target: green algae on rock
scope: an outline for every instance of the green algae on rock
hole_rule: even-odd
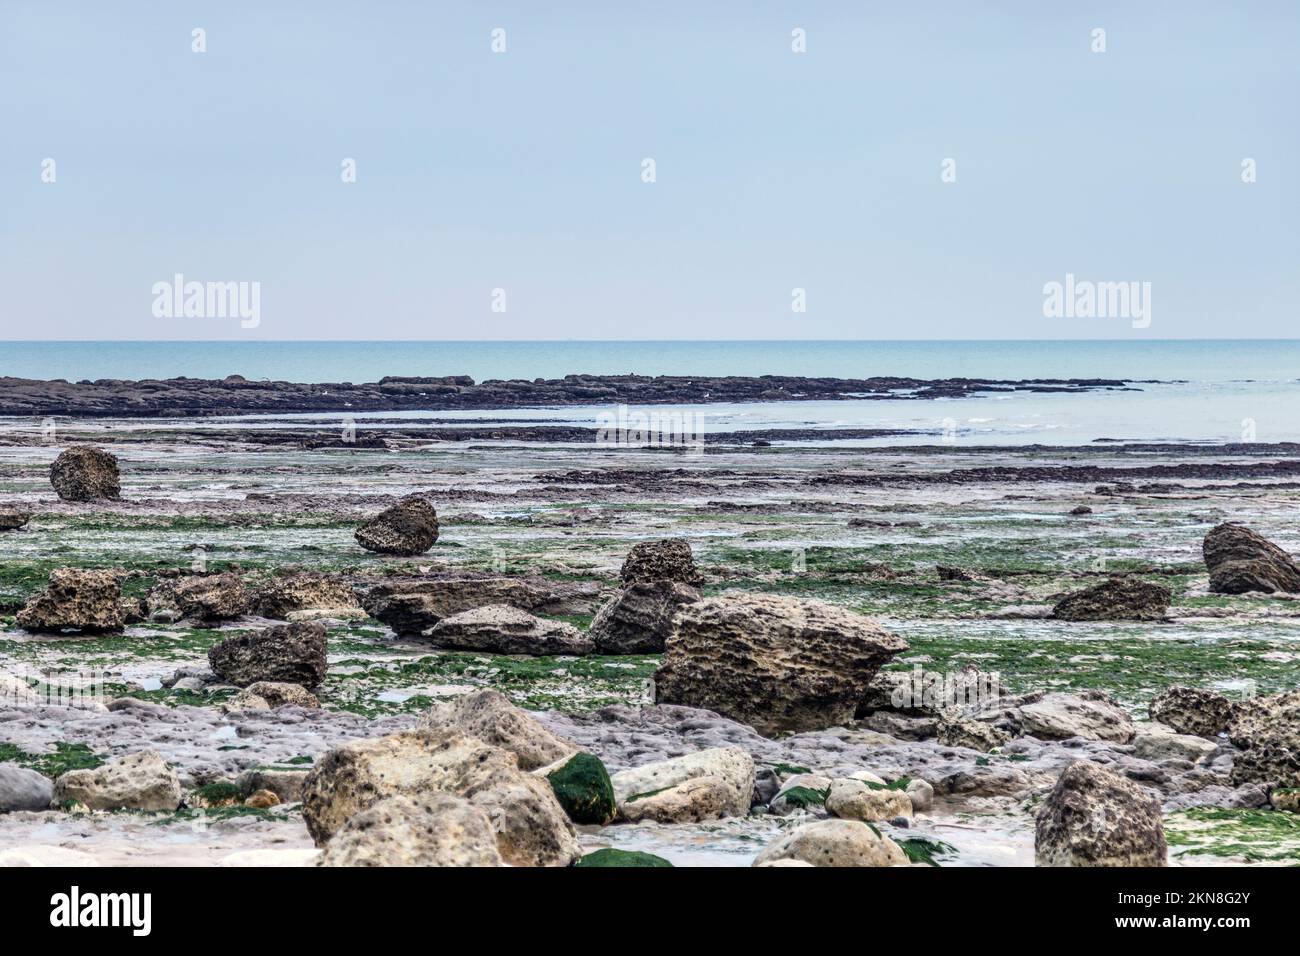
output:
[[[612,820],[616,812],[615,794],[607,770],[599,758],[589,753],[578,753],[566,761],[562,766],[548,774],[548,779],[557,798],[571,820],[580,824],[603,825]]]
[[[573,864],[574,867],[595,868],[627,867],[650,868],[672,868],[674,864],[663,858],[649,853],[638,851],[627,851],[614,848],[604,848],[585,855]]]

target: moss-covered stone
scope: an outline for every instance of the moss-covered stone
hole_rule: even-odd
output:
[[[576,823],[602,825],[613,819],[616,809],[615,796],[610,778],[602,762],[592,754],[580,753],[570,758],[563,766],[549,774],[548,779],[558,800],[570,818]]]
[[[584,856],[575,863],[574,867],[651,867],[660,868],[673,866],[668,860],[652,854],[636,851],[627,851],[611,848],[604,848]]]

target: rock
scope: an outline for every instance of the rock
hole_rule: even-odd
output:
[[[1137,730],[1131,742],[1135,756],[1148,761],[1185,760],[1194,763],[1218,752],[1218,744],[1199,736],[1178,733],[1158,723],[1136,724]]]
[[[1019,797],[1025,795],[1034,785],[1026,773],[1012,766],[974,764],[945,774],[936,778],[934,789],[944,794],[962,798]]]
[[[466,800],[449,794],[436,792],[411,796],[395,795],[381,800],[350,818],[331,839],[318,859],[318,866],[386,866],[489,867],[502,865],[495,833],[486,813]]]
[[[1245,749],[1251,749],[1257,740],[1289,727],[1300,727],[1300,691],[1292,691],[1284,693],[1251,698],[1233,703],[1226,730],[1230,740],[1235,746]]]
[[[1172,728],[1177,733],[1213,738],[1225,730],[1232,713],[1232,703],[1225,695],[1212,691],[1175,685],[1153,696],[1148,708],[1151,719]]]
[[[1167,853],[1159,801],[1130,780],[1095,763],[1079,760],[1068,765],[1038,811],[1035,832],[1035,861],[1038,866],[1083,866],[1102,867],[1165,866]]]
[[[682,756],[621,771],[611,776],[620,819],[630,822],[649,820],[663,823],[704,821],[725,816],[744,817],[748,812],[754,787],[755,771],[751,754],[739,747],[711,748]]]
[[[325,628],[316,623],[293,623],[231,637],[216,644],[209,651],[208,658],[213,671],[227,681],[241,687],[261,682],[291,683],[312,689],[323,682],[327,667],[327,644]]]
[[[398,556],[415,556],[427,552],[437,540],[439,529],[435,508],[426,498],[409,495],[357,528],[354,538],[367,551]]]
[[[1251,783],[1263,784],[1273,788],[1291,788],[1300,787],[1300,725],[1293,723],[1287,726],[1276,726],[1253,738],[1250,748],[1235,758],[1230,777],[1232,784],[1239,787]]]
[[[87,570],[72,568],[57,568],[50,572],[47,589],[29,601],[17,614],[16,623],[22,629],[39,633],[56,633],[66,630],[77,630],[88,633],[102,633],[122,630],[125,622],[121,603],[120,574],[113,570]]]
[[[854,820],[833,819],[806,824],[786,834],[763,850],[756,859],[754,865],[759,866],[783,860],[798,860],[813,866],[834,867],[875,867],[908,865],[907,857],[899,846],[867,824]]]
[[[1270,798],[1272,806],[1279,811],[1293,813],[1300,813],[1300,789],[1294,788],[1280,788],[1272,791]]]
[[[435,646],[446,649],[467,650],[506,655],[567,655],[580,656],[592,653],[595,649],[591,639],[569,623],[538,618],[527,612],[505,604],[493,604],[465,611],[443,618],[425,633]]]
[[[657,702],[700,707],[751,725],[763,735],[848,724],[865,689],[883,663],[908,645],[867,617],[823,602],[765,594],[728,593],[679,607],[662,662],[655,676]]]
[[[310,709],[321,709],[320,700],[304,687],[298,684],[281,682],[259,681],[250,685],[229,701],[233,709],[272,709],[289,706]],[[257,706],[256,701],[260,701],[267,706],[263,707]]]
[[[923,779],[915,778],[908,783],[905,791],[912,804],[913,811],[917,813],[929,811],[933,807],[934,789],[932,785]]]
[[[942,582],[972,583],[982,580],[981,576],[974,572],[954,566],[936,565],[937,578]]]
[[[1055,605],[1052,614],[1054,618],[1070,621],[1134,620],[1147,621],[1162,620],[1171,600],[1171,589],[1130,577],[1112,579],[1066,596]]]
[[[671,581],[657,581],[633,584],[619,591],[595,616],[588,631],[597,653],[610,655],[662,653],[668,635],[671,631],[674,614],[681,605],[700,600],[702,594],[693,586]]]
[[[1280,592],[1293,593],[1300,592],[1300,568],[1285,551],[1255,532],[1241,525],[1223,523],[1210,530],[1203,541],[1203,556],[1209,572],[1209,589],[1212,593],[1239,594],[1254,591],[1268,593]]]
[[[243,802],[244,806],[257,809],[268,809],[275,806],[280,805],[281,801],[277,794],[272,791],[263,789],[256,791],[248,796]]]
[[[768,812],[781,816],[786,816],[799,812],[820,816],[828,815],[825,805],[826,798],[831,788],[832,778],[826,775],[813,773],[799,773],[787,777],[778,791],[768,804]]]
[[[541,578],[467,573],[420,579],[397,579],[372,587],[363,597],[363,606],[371,616],[387,625],[400,635],[422,635],[444,618],[470,609],[496,604],[507,604],[525,611],[560,615],[589,613],[600,590],[598,585],[590,582],[554,582]]]
[[[54,794],[53,785],[49,779],[36,771],[25,768],[13,763],[1,763],[0,768],[0,813],[16,811],[41,811],[49,808]]]
[[[0,532],[16,530],[26,525],[31,517],[31,512],[23,509],[5,506],[0,508]]]
[[[530,771],[549,766],[572,756],[579,750],[575,744],[552,733],[526,712],[514,705],[500,692],[488,688],[458,696],[454,701],[436,703],[418,719],[415,729],[435,732],[442,736],[462,736],[473,737],[514,754],[521,770]]]
[[[118,500],[120,496],[120,484],[118,462],[113,455],[97,447],[89,446],[74,446],[61,453],[51,466],[50,481],[61,500],[83,502],[101,500]]]
[[[966,748],[983,752],[987,752],[1001,746],[1010,740],[1010,734],[993,726],[988,723],[957,715],[947,715],[936,719],[936,738],[938,743],[944,746]]]
[[[661,581],[671,581],[691,585],[699,585],[702,579],[695,565],[689,542],[684,539],[662,539],[636,544],[631,548],[620,571],[620,578],[624,585]]]
[[[183,792],[179,778],[157,751],[147,750],[111,760],[97,768],[73,770],[60,775],[55,782],[55,802],[73,801],[93,810],[133,809],[147,811],[175,811],[182,801]]]
[[[613,848],[604,848],[582,856],[573,866],[578,867],[598,867],[602,868],[619,867],[637,867],[672,868],[672,863],[662,857],[639,851],[626,851]]]
[[[281,803],[295,803],[301,800],[304,782],[309,772],[304,769],[256,768],[242,772],[234,782],[241,796],[247,798],[260,791],[268,791],[276,795]]]
[[[563,765],[549,773],[547,777],[558,801],[573,822],[580,824],[603,826],[614,818],[616,811],[615,795],[608,772],[599,758],[587,753],[578,753],[566,761]]]
[[[242,579],[232,572],[210,575],[196,575],[162,581],[150,590],[146,598],[150,619],[176,621],[185,617],[203,625],[241,617],[250,610],[251,602]]]
[[[994,707],[977,715],[978,719],[985,721],[1015,737],[1032,736],[1042,740],[1062,740],[1074,737],[1085,739],[1128,743],[1134,735],[1134,726],[1127,712],[1106,693],[1096,690],[1089,690],[1076,694],[1053,692],[1040,692],[1005,698]]]
[[[515,755],[477,739],[459,736],[448,737],[429,731],[414,731],[376,739],[350,741],[328,752],[308,775],[303,791],[303,818],[317,846],[326,843],[351,817],[387,797],[401,795],[412,797],[438,790],[466,799],[487,814],[497,835],[498,850],[506,863],[519,866],[568,865],[581,853],[570,823],[547,781],[521,771]]]
[[[287,619],[290,614],[305,611],[334,611],[338,609],[360,610],[355,593],[351,587],[342,581],[320,574],[304,573],[293,573],[272,578],[258,591],[253,603],[255,611],[260,616],[277,619]]]
[[[825,803],[827,811],[834,817],[869,822],[891,820],[898,817],[912,818],[913,812],[912,801],[904,791],[849,778],[839,778],[832,781]]]
[[[1094,510],[1087,506],[1081,505],[1071,509],[1069,515],[1073,516],[1082,516],[1092,514]]]

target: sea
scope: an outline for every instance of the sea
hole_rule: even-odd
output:
[[[369,382],[388,376],[471,375],[475,380],[557,378],[570,374],[761,375],[768,374],[857,378],[896,376],[936,379],[960,377],[1015,380],[1052,378],[1123,379],[1131,383],[1127,390],[1067,394],[1019,392],[958,399],[748,403],[673,406],[710,431],[781,428],[818,429],[854,428],[903,429],[956,441],[993,445],[1075,445],[1113,441],[1209,443],[1300,441],[1300,340],[1078,341],[313,341],[0,342],[0,375],[37,379],[221,378],[236,373],[247,378],[308,382]],[[460,419],[595,424],[611,410],[605,406],[490,411],[356,415],[380,428],[385,419],[422,417],[454,422]],[[869,445],[917,443],[913,435],[857,441]]]

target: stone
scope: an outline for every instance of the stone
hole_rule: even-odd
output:
[[[1300,725],[1292,723],[1288,726],[1276,726],[1253,738],[1249,749],[1235,757],[1230,777],[1232,784],[1239,787],[1246,784],[1255,783],[1263,784],[1273,788],[1291,788],[1300,787]]]
[[[478,651],[491,654],[512,655],[567,655],[580,656],[592,653],[595,649],[591,639],[569,623],[538,618],[526,611],[504,604],[493,604],[465,611],[444,618],[424,633],[435,646],[446,649]]]
[[[749,752],[739,747],[722,747],[709,749],[617,772],[611,776],[620,819],[630,822],[649,820],[663,823],[680,822],[698,822],[727,816],[744,817],[750,808],[755,778],[754,764]]]
[[[699,585],[702,579],[695,565],[690,544],[684,539],[663,539],[655,541],[641,542],[631,548],[621,568],[620,579],[624,585],[660,581],[673,581],[695,586]]]
[[[786,816],[796,813],[805,813],[817,816],[827,816],[825,802],[831,786],[832,778],[823,774],[811,773],[796,773],[787,777],[777,792],[767,805],[768,812],[780,816]]]
[[[326,753],[308,775],[303,792],[303,818],[316,845],[323,845],[353,816],[385,798],[400,795],[412,797],[438,790],[466,799],[487,815],[497,836],[498,850],[506,863],[517,866],[566,866],[581,854],[571,824],[547,781],[520,770],[515,755],[477,739],[459,736],[448,737],[429,731],[413,731],[380,738],[347,742]]]
[[[867,617],[823,602],[765,594],[730,593],[680,606],[655,679],[656,702],[700,707],[748,724],[764,735],[820,729],[849,723],[866,687],[883,664],[908,644]]]
[[[0,532],[16,530],[25,526],[31,518],[31,512],[20,508],[6,506],[0,508]]]
[[[914,813],[927,812],[932,809],[934,800],[934,787],[927,781],[917,778],[912,778],[904,791],[910,799]]]
[[[53,784],[48,778],[36,771],[25,768],[13,763],[1,763],[0,768],[0,813],[19,811],[40,811],[48,809],[54,796]]]
[[[963,716],[953,715],[946,715],[936,720],[936,738],[938,743],[944,746],[958,747],[987,752],[1003,745],[1011,739],[1010,734],[987,723]]]
[[[150,590],[146,599],[150,619],[169,620],[190,619],[200,624],[207,624],[239,618],[250,611],[251,604],[248,592],[241,578],[236,574],[226,572],[212,575],[194,575],[163,581]]]
[[[363,595],[362,602],[367,613],[402,635],[421,636],[443,618],[474,608],[495,604],[507,604],[525,611],[558,615],[590,613],[599,592],[599,585],[591,582],[556,582],[537,577],[522,577],[477,573],[460,573],[424,578],[391,580],[372,587]]]
[[[47,588],[29,601],[17,614],[16,623],[22,629],[38,633],[58,633],[65,630],[75,630],[87,633],[103,633],[123,630],[125,622],[121,601],[120,573],[112,569],[94,570],[71,568],[57,568],[50,572]]]
[[[1270,795],[1270,801],[1275,810],[1292,813],[1300,813],[1300,788],[1279,788],[1272,791]]]
[[[1203,555],[1209,574],[1209,590],[1213,593],[1236,594],[1251,592],[1276,593],[1300,593],[1300,566],[1283,550],[1257,533],[1241,525],[1224,523],[1210,530],[1202,543]]]
[[[579,824],[603,826],[612,820],[616,813],[615,795],[609,775],[603,763],[594,755],[587,753],[578,753],[571,757],[559,767],[546,775],[560,804],[572,821]]]
[[[256,768],[242,772],[235,781],[238,791],[245,799],[260,791],[267,791],[273,793],[281,803],[293,803],[301,801],[304,782],[310,770],[305,769]]]
[[[514,754],[520,769],[527,771],[539,769],[569,758],[579,751],[576,745],[552,733],[526,712],[514,705],[500,692],[488,688],[458,696],[454,701],[436,703],[417,720],[416,729],[434,732],[443,736],[462,736],[473,737]]]
[[[1133,723],[1127,712],[1106,693],[1096,690],[1087,690],[1076,694],[1057,692],[1037,692],[1017,697],[1005,697],[994,707],[977,715],[978,719],[985,721],[1015,737],[1030,736],[1043,740],[1063,740],[1076,737],[1088,740],[1100,740],[1128,744],[1135,732]]]
[[[573,865],[577,867],[598,868],[627,867],[646,868],[672,868],[672,863],[660,856],[638,851],[626,851],[613,848],[603,848],[583,856]]]
[[[1069,515],[1074,516],[1082,516],[1092,514],[1094,510],[1090,507],[1081,505],[1070,510]]]
[[[702,595],[695,587],[679,582],[662,580],[632,584],[621,590],[597,612],[587,633],[594,644],[596,653],[610,655],[662,653],[677,610],[681,605],[700,600]]]
[[[1213,738],[1225,730],[1232,714],[1232,703],[1225,695],[1212,691],[1175,685],[1155,695],[1150,702],[1148,708],[1151,719],[1169,727],[1178,733]]]
[[[286,620],[290,614],[306,611],[333,611],[341,609],[361,611],[355,593],[349,585],[342,581],[322,574],[306,573],[293,573],[274,577],[259,589],[253,601],[255,612],[261,616],[276,619]]]
[[[419,496],[407,496],[357,528],[354,536],[359,545],[370,552],[399,556],[416,556],[427,552],[438,539],[439,528],[435,507],[426,499]]]
[[[754,865],[764,865],[783,860],[798,860],[813,866],[828,867],[875,867],[908,865],[908,860],[902,849],[893,841],[865,823],[854,820],[830,819],[803,825],[786,834],[765,848],[754,861]]]
[[[1201,736],[1177,733],[1161,724],[1138,724],[1132,743],[1134,755],[1144,760],[1159,761],[1174,759],[1196,762],[1212,755],[1219,749],[1217,744]]]
[[[397,795],[382,799],[351,817],[329,841],[316,864],[323,867],[358,866],[377,867],[410,866],[464,867],[475,866],[495,867],[503,865],[495,833],[486,813],[465,799],[448,794],[438,792],[411,796]]]
[[[244,806],[257,809],[268,809],[275,806],[280,805],[281,801],[277,794],[272,791],[263,789],[255,791],[244,800]]]
[[[910,797],[903,791],[849,778],[839,778],[832,781],[825,803],[827,811],[836,818],[856,820],[864,822],[886,821],[899,817],[911,818],[914,813]]]
[[[1162,620],[1171,600],[1171,589],[1130,577],[1112,579],[1066,596],[1055,605],[1051,616],[1061,620],[1076,621],[1138,620],[1149,621]]]
[[[146,811],[175,811],[181,803],[183,792],[179,778],[158,752],[146,750],[111,760],[96,768],[72,770],[60,775],[55,782],[55,800],[59,803],[72,801],[93,810],[132,809]]]
[[[1035,862],[1040,866],[1131,867],[1138,866],[1166,866],[1167,851],[1159,800],[1128,779],[1095,763],[1079,759],[1068,765],[1038,811],[1035,826]]]
[[[1226,729],[1229,738],[1235,746],[1245,749],[1251,749],[1257,740],[1288,727],[1300,727],[1300,691],[1291,691],[1280,694],[1255,697],[1233,703]]]
[[[51,466],[50,481],[60,499],[67,501],[86,502],[101,500],[118,500],[120,496],[120,479],[117,459],[111,454],[95,446],[73,446],[60,454]]]
[[[309,689],[322,684],[327,671],[327,644],[325,628],[315,623],[292,623],[232,637],[215,644],[209,651],[208,658],[213,671],[226,681],[242,688],[260,682],[293,683]]]
[[[282,707],[299,707],[307,709],[321,709],[321,703],[317,697],[301,685],[293,683],[264,681],[258,681],[248,686],[228,702],[232,709],[276,709]],[[266,707],[258,706],[257,701],[261,701]]]

